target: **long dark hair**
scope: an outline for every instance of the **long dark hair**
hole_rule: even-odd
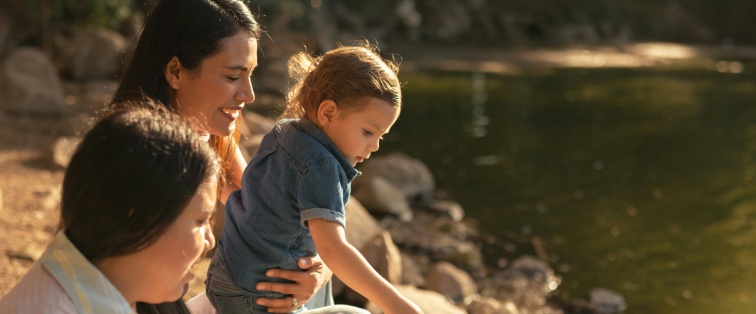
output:
[[[261,29],[248,7],[243,2],[236,0],[161,0],[147,16],[141,33],[122,72],[119,86],[113,98],[113,103],[138,99],[145,95],[158,100],[166,106],[170,106],[171,88],[165,78],[163,69],[174,56],[178,58],[182,66],[190,70],[198,69],[203,60],[217,52],[222,41],[241,32],[245,32],[255,38],[259,38]]]
[[[131,53],[130,59],[126,62],[121,75],[119,86],[111,103],[118,103],[128,100],[141,99],[144,95],[158,100],[165,106],[170,107],[172,90],[165,78],[163,70],[174,56],[178,58],[182,67],[192,70],[198,70],[203,60],[219,51],[220,42],[243,31],[254,38],[259,38],[262,32],[261,28],[249,9],[242,1],[234,0],[161,0],[148,15],[138,40]],[[236,127],[234,133],[226,137],[211,135],[210,140],[211,144],[220,157],[222,165],[219,177],[219,192],[225,183],[225,174],[240,139],[243,122],[240,117],[236,122]]]
[[[87,259],[93,262],[106,258],[124,255],[138,251],[155,242],[179,216],[196,192],[201,184],[218,174],[219,166],[216,154],[186,121],[162,106],[144,101],[137,104],[127,105],[108,113],[88,132],[72,157],[63,179],[61,201],[61,224],[67,237]],[[160,305],[138,304],[139,313],[185,312],[186,307],[181,300]]]
[[[84,256],[91,261],[136,252],[153,243],[180,214],[196,192],[199,186],[218,171],[217,156],[189,124],[179,117],[158,106],[139,105],[122,108],[106,115],[88,132],[72,157],[63,179],[61,201],[61,221],[66,234]]]

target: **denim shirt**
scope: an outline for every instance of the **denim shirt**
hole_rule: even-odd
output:
[[[361,173],[354,168],[322,130],[307,119],[280,121],[275,128],[263,138],[259,151],[244,171],[241,189],[234,192],[228,198],[225,209],[225,225],[219,244],[234,282],[239,288],[255,292],[255,286],[259,281],[278,282],[289,282],[283,279],[266,277],[264,272],[270,268],[298,270],[297,258],[318,254],[306,222],[311,219],[321,218],[346,226],[344,209],[349,197],[351,180]]]

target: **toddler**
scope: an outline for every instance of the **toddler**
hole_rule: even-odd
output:
[[[418,307],[402,295],[373,269],[356,249],[346,241],[344,230],[346,225],[344,207],[349,197],[351,180],[361,173],[353,167],[378,150],[380,141],[399,117],[401,102],[401,88],[397,77],[398,65],[382,58],[368,45],[336,48],[316,59],[305,53],[296,54],[289,62],[289,72],[297,82],[289,93],[287,108],[283,119],[263,140],[259,150],[244,172],[241,189],[230,196],[226,204],[224,230],[208,272],[207,295],[219,313],[267,313],[266,307],[256,304],[256,298],[291,298],[293,307],[299,303],[295,296],[255,289],[258,282],[275,280],[264,275],[268,268],[297,269],[297,258],[319,254],[323,261],[345,284],[374,302],[387,313],[422,313]]]

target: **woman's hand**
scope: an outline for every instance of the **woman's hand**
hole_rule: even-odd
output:
[[[300,307],[309,301],[317,291],[325,285],[330,280],[332,273],[322,261],[318,255],[311,257],[303,257],[298,260],[298,266],[305,271],[274,269],[270,269],[265,273],[269,277],[274,277],[286,279],[295,283],[283,283],[261,282],[255,287],[259,290],[270,290],[294,296],[281,299],[257,298],[257,304],[268,307],[268,311],[274,313],[289,313]],[[293,299],[296,298],[296,305]]]

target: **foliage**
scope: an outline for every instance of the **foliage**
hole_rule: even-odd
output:
[[[17,30],[22,30],[16,36],[23,42],[28,42],[34,44],[41,44],[54,33],[66,32],[76,27],[92,26],[116,29],[122,20],[133,13],[132,0],[7,0],[7,5],[4,9],[6,14],[12,18]]]

